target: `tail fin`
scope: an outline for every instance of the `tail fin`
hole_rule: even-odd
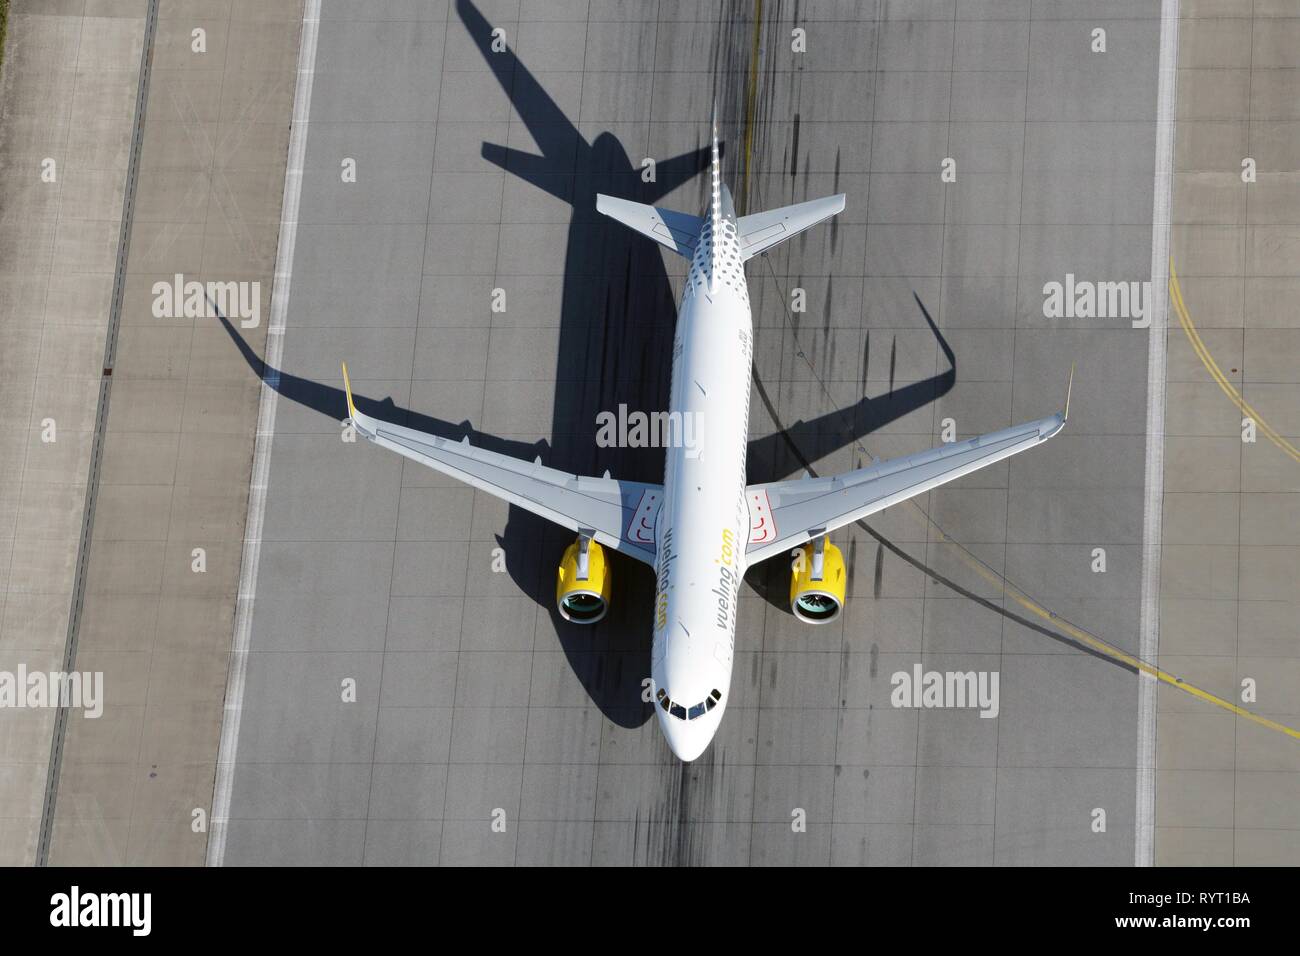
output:
[[[740,243],[742,259],[747,260],[841,212],[845,205],[845,193],[742,217],[735,220],[737,237]],[[712,233],[719,236],[723,219],[733,219],[735,214],[730,193],[722,182],[717,117],[717,103],[714,99],[711,123],[711,213]],[[716,257],[721,254],[720,244],[714,242],[713,253]],[[716,261],[711,274],[719,272]]]
[[[720,162],[720,154],[717,119],[717,102],[714,98],[711,117],[711,152],[710,175],[711,201],[710,206],[712,230],[715,237],[719,234],[723,217],[722,198],[722,180]]]
[[[706,218],[597,193],[596,210],[686,258],[693,256],[706,222]],[[723,199],[724,189],[721,181],[720,154],[717,126],[717,109],[715,100],[711,119],[710,212],[711,232],[716,235],[725,212]]]

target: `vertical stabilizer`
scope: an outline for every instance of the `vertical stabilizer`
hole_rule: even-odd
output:
[[[722,211],[721,194],[722,188],[717,117],[717,106],[715,98],[713,105],[711,120],[711,222],[715,235],[721,225]]]
[[[710,211],[710,234],[714,241],[709,244],[709,256],[710,260],[709,277],[710,292],[715,289],[714,277],[718,274],[719,243],[715,240],[721,235],[722,211],[722,184],[717,115],[718,117],[716,97],[713,102],[711,121],[711,154],[710,174],[711,178]]]

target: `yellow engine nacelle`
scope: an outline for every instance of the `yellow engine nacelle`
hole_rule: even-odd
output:
[[[557,569],[556,600],[559,612],[565,620],[579,624],[595,624],[607,614],[611,594],[612,574],[603,549],[595,540],[581,536],[567,548]]]
[[[824,536],[799,547],[793,563],[790,592],[791,609],[795,616],[806,623],[823,624],[834,620],[841,612],[845,598],[847,576],[841,551]]]

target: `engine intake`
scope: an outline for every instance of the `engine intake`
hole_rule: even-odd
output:
[[[605,617],[609,606],[612,578],[603,548],[596,541],[584,536],[580,537],[567,548],[557,570],[556,599],[559,612],[565,620],[578,624],[594,624]]]
[[[846,575],[842,552],[824,536],[802,546],[793,563],[790,593],[791,610],[798,619],[811,624],[824,624],[833,621],[841,612],[845,598]]]

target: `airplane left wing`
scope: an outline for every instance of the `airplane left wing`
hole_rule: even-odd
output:
[[[1056,435],[1064,426],[1069,410],[1069,387],[1064,410],[1056,415],[889,461],[876,461],[872,465],[833,477],[808,478],[748,486],[746,493],[752,523],[745,561],[751,565],[889,507],[1037,445]]]
[[[358,432],[371,441],[412,460],[449,475],[562,526],[653,566],[655,561],[654,525],[663,497],[661,485],[575,475],[541,465],[540,460],[528,462],[470,445],[468,438],[457,442],[373,418],[355,409],[346,365],[342,366],[350,420]]]

